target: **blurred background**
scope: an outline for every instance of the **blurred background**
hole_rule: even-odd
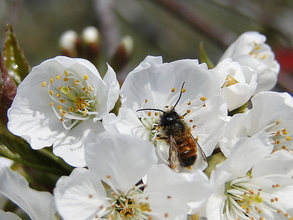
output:
[[[126,48],[127,58],[118,69],[121,73],[121,77],[136,66],[148,55],[162,55],[165,62],[186,58],[199,58],[199,43],[204,42],[204,47],[212,61],[216,63],[226,48],[243,32],[253,30],[258,31],[267,36],[267,42],[272,47],[281,66],[278,89],[293,92],[293,0],[287,0],[164,0],[36,0],[0,0],[0,45],[3,45],[5,29],[5,24],[10,23],[31,66],[37,65],[44,60],[61,54],[60,37],[66,30],[73,30],[80,36],[86,26],[95,26],[99,30],[100,38],[99,55],[96,61],[98,70],[105,68],[105,61],[110,62],[116,56],[124,56],[125,51],[117,51],[122,42],[127,44]],[[127,41],[122,41],[127,36]]]

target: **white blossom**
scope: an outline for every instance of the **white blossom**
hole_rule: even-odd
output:
[[[8,112],[8,129],[14,134],[22,137],[28,141],[33,149],[39,149],[44,147],[53,145],[53,152],[64,159],[69,164],[75,166],[85,166],[84,153],[84,139],[90,130],[94,130],[98,133],[104,130],[100,121],[114,106],[119,94],[119,85],[116,79],[115,73],[109,65],[108,70],[103,80],[101,78],[96,68],[87,60],[75,58],[70,58],[59,56],[48,60],[33,68],[30,73],[19,86],[11,107]]]
[[[236,62],[233,62],[231,58],[227,58],[219,63],[214,69],[217,74],[219,79],[219,83],[221,87],[221,94],[226,100],[229,111],[231,111],[244,105],[253,95],[255,91],[257,85],[256,80],[257,76],[255,71],[251,68],[246,66],[242,66]]]
[[[206,65],[202,64],[200,65],[197,60],[181,60],[169,63],[162,63],[162,58],[148,56],[139,66],[129,73],[121,89],[121,99],[122,105],[119,112],[118,117],[112,114],[104,118],[103,123],[106,129],[112,132],[124,133],[138,137],[153,142],[156,148],[161,161],[167,164],[169,153],[169,148],[167,143],[159,138],[163,134],[159,127],[160,122],[163,112],[167,112],[172,110],[176,102],[178,102],[174,110],[181,116],[185,124],[190,128],[190,132],[197,141],[207,156],[211,154],[218,141],[219,131],[227,115],[227,108],[223,99],[220,95],[220,88],[214,71],[207,69]],[[205,166],[201,159],[194,163],[194,167],[203,169]],[[162,111],[152,110],[141,111],[141,109],[150,109],[160,109]]]
[[[206,215],[207,219],[212,220],[216,219],[221,220],[233,220],[237,219],[242,220],[258,219],[262,220],[267,219],[292,219],[293,197],[292,177],[293,171],[293,155],[283,150],[270,155],[270,150],[265,142],[255,137],[243,139],[237,143],[228,159],[216,167],[211,176],[211,182],[215,188],[215,192],[208,200],[206,207]]]
[[[250,67],[257,72],[257,86],[255,94],[261,91],[269,90],[273,88],[277,81],[277,76],[279,72],[280,68],[279,64],[275,59],[274,53],[272,51],[269,45],[265,43],[267,37],[256,32],[250,31],[252,32],[246,32],[239,36],[239,37],[235,42],[230,45],[223,55],[220,60],[223,60],[227,58],[232,58],[232,60],[237,62],[244,66]]]
[[[197,201],[201,201],[205,196],[210,194],[210,188],[207,180],[203,173],[197,172],[188,176],[176,173],[170,169],[165,165],[156,165],[156,158],[154,150],[150,142],[123,135],[114,135],[106,133],[98,136],[90,135],[87,141],[86,158],[89,169],[80,168],[76,168],[69,177],[64,177],[60,178],[54,191],[56,204],[58,211],[65,220],[70,219],[181,219],[185,219],[189,209],[187,202],[191,200]],[[144,183],[140,180],[145,176],[147,176]]]

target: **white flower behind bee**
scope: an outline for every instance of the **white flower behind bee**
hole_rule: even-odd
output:
[[[221,126],[222,126],[227,115],[227,108],[224,100],[220,95],[220,88],[214,70],[208,70],[205,64],[199,64],[197,60],[180,60],[169,63],[162,63],[162,57],[156,57],[148,56],[139,66],[129,73],[121,89],[121,100],[122,104],[118,116],[110,115],[103,119],[103,123],[106,129],[116,132],[125,133],[151,141],[157,146],[158,153],[164,163],[168,163],[169,148],[164,141],[158,140],[158,136],[162,135],[158,126],[163,113],[159,111],[151,110],[137,112],[137,110],[148,108],[161,110],[165,112],[171,111],[179,97],[183,83],[182,95],[175,109],[174,110],[181,116],[188,128],[187,129],[197,141],[207,156],[211,154],[217,144]],[[200,163],[198,167],[203,168],[204,164]]]
[[[242,106],[254,95],[257,85],[256,81],[257,77],[256,72],[252,68],[245,66],[241,66],[238,62],[233,62],[231,58],[227,58],[219,63],[214,69],[219,79],[219,83],[221,87],[221,93],[226,100],[229,111],[231,111]]]
[[[73,171],[69,177],[62,177],[58,181],[54,192],[57,210],[64,220],[71,219],[79,220],[88,219],[138,219],[145,220],[152,219],[156,220],[163,219],[185,219],[189,209],[186,203],[192,200],[199,203],[207,197],[211,192],[207,177],[203,173],[199,172],[187,176],[175,173],[163,164],[159,165],[156,164],[157,159],[151,143],[140,139],[135,139],[130,136],[118,134],[114,136],[111,134],[105,133],[100,135],[90,134],[86,142],[88,148],[86,148],[86,158],[89,169],[77,168]],[[140,180],[146,175],[145,182]]]
[[[17,94],[8,113],[9,120],[8,125],[9,130],[16,135],[20,136],[28,141],[33,149],[39,149],[44,147],[53,145],[53,151],[56,155],[60,156],[69,164],[75,166],[85,166],[84,155],[84,139],[90,130],[94,130],[98,133],[104,130],[100,121],[114,106],[119,94],[119,85],[116,79],[116,75],[112,68],[108,65],[108,70],[103,80],[100,76],[96,68],[87,60],[75,58],[70,58],[59,56],[48,60],[33,68],[31,72],[18,87]]]
[[[255,94],[261,91],[271,90],[275,85],[277,81],[277,76],[279,72],[280,68],[279,64],[275,59],[274,53],[272,51],[269,45],[265,43],[267,37],[256,32],[244,32],[235,42],[230,45],[223,55],[220,60],[221,61],[227,58],[232,58],[232,60],[237,62],[244,66],[252,68],[257,74],[257,86]]]

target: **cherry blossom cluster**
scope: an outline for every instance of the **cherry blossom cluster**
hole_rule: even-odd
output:
[[[293,219],[293,99],[289,94],[270,91],[275,86],[280,68],[270,47],[265,43],[266,37],[256,32],[246,32],[239,37],[225,52],[215,67],[211,68],[195,59],[187,59],[164,63],[161,57],[148,56],[133,70],[129,73],[120,89],[115,72],[109,65],[103,79],[94,65],[83,59],[60,56],[45,61],[32,69],[29,75],[20,83],[12,105],[8,112],[8,128],[12,133],[25,139],[34,150],[52,146],[54,154],[75,168],[69,176],[62,176],[57,182],[52,194],[31,189],[24,178],[4,165],[0,169],[0,192],[22,208],[33,220],[46,219],[82,220],[89,219],[133,219],[137,220],[172,219],[242,220],[257,219]],[[185,130],[181,143],[176,143],[176,129],[167,132],[162,129],[162,117],[169,112],[176,112],[177,118]],[[21,219],[12,213],[0,210],[0,219],[16,220]],[[191,152],[195,160],[183,166],[185,152]],[[118,114],[111,112],[118,100],[121,104]],[[179,159],[175,167],[170,165],[172,158]],[[189,150],[196,147],[194,151]]]

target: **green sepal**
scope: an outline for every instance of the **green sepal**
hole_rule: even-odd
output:
[[[202,41],[199,46],[200,58],[200,62],[202,63],[206,63],[209,69],[215,68],[214,67],[214,65],[206,52],[204,47],[204,43]]]
[[[23,80],[30,71],[30,67],[18,42],[15,35],[14,34],[12,28],[9,24],[7,24],[5,34],[5,41],[3,51],[3,55],[5,63],[5,65],[8,71],[8,74],[12,77],[14,81],[18,84]]]
[[[247,102],[243,105],[238,108],[233,110],[228,113],[229,116],[232,116],[239,113],[245,113],[247,110],[250,102],[249,101]]]
[[[208,167],[203,171],[210,177],[211,174],[214,169],[215,171],[216,166],[226,160],[226,158],[222,152],[221,151],[219,152],[214,154],[208,158],[208,165],[209,163]]]

